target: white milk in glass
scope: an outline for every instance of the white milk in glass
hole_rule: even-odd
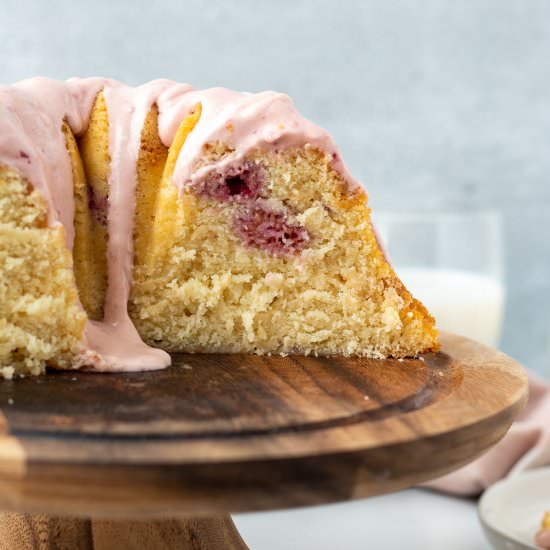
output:
[[[421,300],[436,320],[437,328],[465,336],[494,347],[498,346],[504,310],[505,292],[502,283],[495,278],[489,276],[462,270],[431,268],[395,268],[399,276],[414,296]]]

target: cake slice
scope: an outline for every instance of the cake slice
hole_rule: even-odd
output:
[[[263,353],[336,354],[387,357],[413,356],[438,347],[433,318],[400,282],[379,245],[371,223],[366,192],[346,171],[336,148],[327,133],[298,115],[288,97],[276,93],[240,94],[221,89],[187,93],[177,112],[183,120],[171,144],[158,196],[149,245],[137,253],[129,311],[138,330],[147,343],[173,351]],[[160,130],[173,126],[161,118]]]
[[[71,250],[73,242],[73,191],[71,175],[72,161],[79,159],[72,132],[61,116],[56,123],[50,113],[46,113],[25,81],[16,87],[0,87],[0,375],[10,379],[13,375],[41,374],[48,365],[63,368],[79,368],[86,353],[83,342],[86,317],[80,306],[74,277]],[[51,103],[53,113],[58,103],[63,103],[67,96],[64,84],[38,78],[35,83],[43,89],[44,101]],[[67,113],[77,126],[76,110],[69,108]],[[72,148],[70,156],[67,147]],[[80,167],[74,166],[76,173]]]
[[[86,317],[78,303],[78,296],[74,283],[71,254],[66,246],[65,233],[63,226],[49,227],[47,223],[47,208],[44,199],[17,171],[0,165],[0,375],[9,379],[16,373],[21,375],[42,374],[47,365],[64,368],[79,368],[81,344]]]

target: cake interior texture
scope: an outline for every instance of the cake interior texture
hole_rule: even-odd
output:
[[[0,166],[0,374],[10,379],[15,373],[40,374],[46,364],[54,358],[57,366],[67,368],[79,366],[80,362],[78,355],[86,318],[84,311],[79,307],[77,290],[74,282],[72,257],[66,246],[64,229],[60,226],[50,228],[47,224],[47,210],[43,198],[16,171]]]
[[[44,373],[45,368],[89,368],[104,371],[140,370],[140,356],[134,350],[146,345],[171,352],[310,354],[338,354],[378,358],[414,356],[439,349],[433,318],[401,283],[378,242],[370,218],[366,192],[349,174],[328,134],[297,114],[289,99],[281,94],[240,94],[221,89],[198,91],[165,80],[136,89],[102,79],[61,83],[40,79],[29,84],[0,88],[0,108],[12,105],[30,112],[44,108],[40,98],[49,85],[60,94],[62,109],[43,117],[42,125],[55,136],[50,156],[38,138],[35,149],[27,144],[33,139],[32,128],[11,119],[0,125],[0,373],[6,376]],[[169,363],[154,349],[143,365],[159,369]],[[15,135],[24,136],[16,146],[3,151],[1,138]],[[113,351],[104,343],[110,340],[124,342]],[[55,158],[64,156],[65,170],[57,169]]]

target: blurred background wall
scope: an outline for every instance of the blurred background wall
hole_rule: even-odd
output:
[[[550,2],[546,0],[336,0],[220,1],[66,0],[0,0],[0,82],[9,83],[38,74],[56,78],[101,74],[136,84],[159,76],[189,82],[198,87],[220,85],[250,91],[273,89],[290,93],[301,111],[333,133],[351,170],[367,185],[374,210],[454,210],[466,208],[495,208],[503,212],[508,299],[502,348],[527,365],[550,374]]]

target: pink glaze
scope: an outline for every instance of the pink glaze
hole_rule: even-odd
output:
[[[145,346],[128,316],[127,303],[130,291],[133,254],[132,236],[135,205],[136,166],[143,124],[152,105],[156,103],[159,109],[159,135],[166,146],[170,146],[181,122],[198,103],[203,107],[199,122],[184,144],[173,174],[174,184],[181,190],[188,186],[199,186],[215,173],[227,174],[235,164],[243,163],[247,154],[256,149],[280,150],[291,147],[316,147],[332,156],[334,168],[341,173],[351,193],[363,192],[361,186],[348,172],[333,141],[327,132],[298,115],[289,96],[272,92],[256,94],[239,93],[220,88],[192,92],[189,85],[159,80],[134,88],[104,78],[70,79],[66,83],[36,77],[10,86],[0,86],[0,163],[19,170],[44,197],[48,206],[48,221],[51,226],[62,225],[65,229],[68,249],[72,249],[74,237],[74,206],[72,171],[61,124],[65,119],[76,136],[86,130],[95,97],[103,89],[109,116],[109,144],[111,163],[107,220],[109,236],[108,249],[108,284],[103,322],[87,322],[80,365],[103,371],[126,371],[158,369],[170,365],[170,356],[163,351]],[[260,222],[269,226],[273,239],[279,240],[272,253],[277,253],[287,246],[296,252],[309,238],[304,228],[286,226],[275,214]],[[224,143],[234,150],[221,161],[195,169],[206,144],[218,141]],[[245,226],[250,220],[241,220],[244,241],[258,237],[248,235]],[[292,236],[292,242],[284,242],[284,233]],[[237,194],[247,195],[247,189],[241,190]],[[251,198],[258,190],[250,188]]]
[[[352,177],[342,160],[337,147],[328,132],[301,116],[296,110],[289,95],[269,91],[255,94],[237,92],[221,88],[213,88],[181,94],[172,88],[159,97],[159,135],[167,147],[172,142],[182,120],[200,103],[202,110],[200,120],[185,142],[177,161],[173,177],[174,183],[180,190],[189,185],[194,185],[203,180],[213,171],[225,172],[230,165],[241,162],[252,150],[269,148],[279,150],[294,147],[312,146],[332,155],[334,169],[342,175],[351,193],[364,191],[359,182]],[[221,142],[235,150],[223,160],[194,170],[203,153],[205,144]]]
[[[535,544],[540,547],[544,549],[550,549],[550,529],[544,529],[538,533],[535,540]]]
[[[156,80],[135,89],[117,82],[107,82],[103,88],[109,119],[109,131],[111,166],[109,186],[108,230],[109,238],[107,252],[108,280],[103,323],[88,323],[86,334],[90,346],[100,354],[105,361],[100,370],[133,371],[159,369],[170,365],[170,356],[164,351],[147,346],[142,341],[128,315],[127,306],[132,280],[134,215],[135,207],[136,168],[140,147],[142,129],[147,115],[159,94],[175,84],[167,80]]]

